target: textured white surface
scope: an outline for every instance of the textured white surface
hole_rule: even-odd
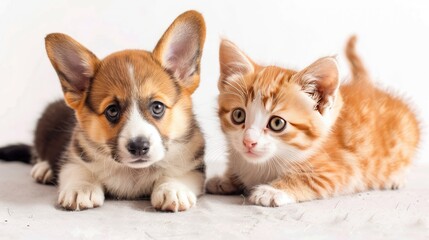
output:
[[[172,213],[156,212],[150,205],[149,200],[127,201],[109,200],[100,208],[77,212],[67,212],[56,207],[57,191],[56,187],[34,183],[30,175],[30,166],[17,163],[0,163],[0,239],[187,239],[356,239],[429,239],[429,184],[428,177],[429,167],[413,167],[406,188],[396,191],[375,191],[323,200],[288,205],[278,208],[268,208],[249,205],[242,196],[221,196],[207,195],[200,198],[197,206],[189,211],[181,213]],[[209,168],[214,172],[221,170],[219,165],[213,165]]]

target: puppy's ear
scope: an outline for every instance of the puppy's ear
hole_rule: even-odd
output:
[[[336,96],[338,92],[339,84],[339,72],[337,62],[334,57],[325,57],[316,61],[306,68],[293,76],[293,80],[302,86],[302,90],[310,95],[317,103],[315,107],[322,115],[329,109],[333,106]]]
[[[254,72],[255,65],[251,59],[233,43],[231,41],[223,39],[221,42],[219,50],[220,72],[220,78],[218,84],[219,90],[224,89],[224,84],[231,84],[231,81],[235,81],[244,76],[250,74]]]
[[[94,54],[76,41],[67,35],[58,33],[48,34],[45,40],[45,44],[47,53],[50,60],[59,77],[64,94],[65,101],[72,109],[77,109],[86,96],[86,92],[97,69],[99,61]]]
[[[200,70],[200,62],[204,44],[206,32],[204,19],[201,14],[195,11],[187,11],[176,18],[174,22],[170,26],[159,41],[154,50],[153,55],[170,74],[177,80],[180,85],[190,93],[193,93],[199,84],[200,78],[199,74]]]

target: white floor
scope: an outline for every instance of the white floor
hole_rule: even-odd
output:
[[[207,195],[200,198],[198,206],[187,212],[179,213],[170,213],[156,212],[147,200],[133,201],[123,201],[109,200],[101,208],[79,212],[70,212],[64,211],[55,206],[56,198],[56,187],[46,186],[34,183],[29,174],[31,166],[18,163],[0,163],[0,239],[187,239],[363,239],[429,239],[429,166],[416,166],[412,169],[407,186],[400,191],[376,191],[324,200],[294,204],[280,208],[267,208],[248,205],[242,196],[219,196]],[[216,171],[219,166],[213,166],[210,172]]]

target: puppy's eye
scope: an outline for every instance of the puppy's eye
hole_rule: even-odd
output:
[[[232,115],[232,119],[233,123],[238,125],[244,123],[245,119],[246,119],[246,115],[245,111],[241,108],[236,108],[238,109],[233,110]]]
[[[152,116],[157,119],[161,118],[164,115],[165,111],[165,105],[162,103],[158,101],[156,101],[151,104],[150,109]]]
[[[285,129],[286,125],[286,121],[282,118],[277,116],[273,116],[269,121],[268,126],[271,130],[275,132],[279,132]]]
[[[120,111],[119,106],[115,105],[117,104],[112,104],[107,107],[105,111],[105,115],[108,121],[112,122],[113,123],[117,123],[120,117]]]

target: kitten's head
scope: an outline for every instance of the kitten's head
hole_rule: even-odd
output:
[[[186,139],[193,127],[194,129],[191,96],[198,86],[200,81],[199,73],[201,56],[205,38],[205,23],[201,14],[194,11],[189,11],[180,15],[165,32],[152,52],[140,50],[127,50],[114,53],[103,59],[98,59],[93,53],[69,36],[62,34],[51,34],[46,37],[46,48],[49,58],[59,77],[67,105],[73,109],[80,127],[87,138],[93,142],[94,149],[111,154],[113,160],[133,168],[141,168],[149,166],[164,159],[171,142]]]
[[[221,73],[218,85],[220,93],[218,100],[219,104],[219,114],[222,129],[225,134],[234,153],[238,154],[248,161],[254,163],[262,163],[275,158],[288,161],[298,161],[317,146],[332,126],[336,111],[332,110],[337,96],[339,84],[337,63],[335,59],[331,57],[321,58],[303,70],[298,72],[274,66],[260,66],[255,63],[231,42],[223,40],[220,46],[220,65]]]

